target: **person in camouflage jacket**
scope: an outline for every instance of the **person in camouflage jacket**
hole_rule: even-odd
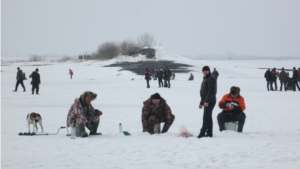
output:
[[[67,118],[67,127],[76,127],[76,133],[80,133],[75,135],[85,137],[87,137],[87,133],[85,131],[85,125],[90,131],[90,135],[98,135],[102,133],[97,133],[97,129],[100,121],[100,117],[102,114],[101,110],[96,109],[91,105],[91,101],[92,101],[97,98],[97,94],[94,93],[89,91],[85,91],[79,98],[76,98],[74,102],[69,111]],[[77,132],[78,129],[81,132]]]
[[[157,93],[155,93],[147,100],[143,102],[144,106],[143,105],[141,119],[143,128],[143,132],[149,132],[150,134],[154,134],[154,125],[160,123],[164,122],[165,123],[161,133],[166,133],[172,124],[175,119],[175,117],[172,113],[172,112],[165,99],[164,99]]]

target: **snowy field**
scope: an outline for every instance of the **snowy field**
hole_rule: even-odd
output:
[[[69,62],[63,63],[48,62],[7,64],[1,67],[1,103],[2,169],[54,169],[74,168],[137,169],[143,168],[150,169],[185,169],[203,168],[218,169],[251,169],[255,168],[272,169],[300,169],[300,92],[267,92],[264,76],[265,71],[257,68],[262,67],[279,67],[291,68],[299,65],[299,60],[275,61],[217,61],[191,60],[179,57],[172,58],[177,62],[193,65],[194,81],[187,81],[189,74],[176,74],[176,79],[171,82],[171,88],[158,88],[158,81],[150,81],[151,88],[147,90],[144,78],[127,71],[118,72],[118,68],[105,68],[101,66],[113,63],[114,61],[99,62],[91,61],[76,63]],[[229,88],[234,85],[241,87],[241,95],[245,97],[246,107],[245,112],[247,116],[243,134],[227,131],[219,133],[216,117],[221,110],[216,106],[213,112],[214,128],[214,138],[197,138],[202,122],[203,109],[198,108],[200,100],[199,92],[202,79],[201,69],[205,65],[209,65],[211,70],[215,67],[219,72],[217,100],[220,100],[223,95],[229,92]],[[67,129],[61,129],[58,135],[46,136],[18,136],[18,132],[27,132],[26,115],[31,112],[36,112],[42,114],[45,133],[56,133],[58,128],[66,125],[66,119],[68,111],[75,98],[80,96],[84,90],[90,90],[98,94],[98,98],[92,102],[93,106],[103,112],[98,130],[104,135],[72,139],[66,137]],[[176,118],[168,133],[159,135],[150,135],[142,132],[141,113],[143,102],[156,92],[166,99]],[[17,93],[13,92],[16,81],[17,66],[21,68],[29,76],[38,66],[41,77],[40,95],[31,95],[30,79],[25,81],[26,91],[25,93],[20,85]],[[180,125],[185,125],[194,136],[189,138],[177,137]],[[129,131],[132,135],[127,137],[119,133],[119,123],[123,123],[123,130]],[[68,76],[68,68],[74,69],[74,76],[72,80]]]

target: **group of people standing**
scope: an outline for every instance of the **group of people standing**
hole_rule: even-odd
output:
[[[300,88],[298,83],[300,83],[300,68],[298,68],[298,70],[294,67],[293,66],[293,71],[292,78],[289,78],[289,73],[287,70],[286,72],[284,68],[281,69],[281,72],[277,72],[275,67],[271,71],[270,68],[268,68],[264,76],[266,78],[267,84],[267,90],[270,91],[276,91],[278,90],[277,85],[277,78],[279,78],[280,84],[280,89],[279,89],[281,92],[283,87],[285,91],[289,90],[289,86],[291,86],[291,90],[296,91],[296,86],[300,92]],[[274,88],[273,86],[274,83]]]
[[[147,84],[147,88],[150,88],[150,86],[149,82],[151,79],[156,80],[158,80],[159,87],[165,87],[170,88],[171,86],[170,82],[172,75],[174,79],[174,76],[176,75],[172,74],[172,73],[168,67],[165,68],[167,69],[153,69],[153,75],[152,72],[147,68],[146,68],[144,73],[146,82]]]

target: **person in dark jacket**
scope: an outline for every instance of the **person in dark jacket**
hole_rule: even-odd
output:
[[[17,74],[17,78],[16,76],[17,82],[16,83],[15,90],[12,92],[17,92],[17,90],[20,83],[23,88],[23,92],[27,92],[26,91],[23,81],[24,79],[23,78],[23,74],[22,76],[23,72],[22,71],[18,66],[17,71],[18,69]]]
[[[298,82],[298,72],[296,68],[294,66],[293,69],[293,73],[292,77],[294,86],[293,91],[296,91],[296,85],[297,87],[300,92],[300,88]]]
[[[282,86],[284,86],[284,90],[286,91],[287,80],[288,78],[287,73],[286,73],[284,68],[281,69],[283,70],[279,73],[280,87],[280,91],[282,91]]]
[[[268,92],[271,88],[272,91],[274,91],[272,84],[272,74],[270,70],[270,68],[268,68],[268,69],[265,73],[264,78],[265,76],[267,82],[267,86]],[[270,85],[270,88],[269,87]]]
[[[214,76],[216,80],[217,80],[217,79],[219,75],[219,73],[216,69],[215,67],[213,73],[212,71],[212,76]]]
[[[171,78],[170,80],[172,73],[167,66],[166,68],[165,71],[166,69],[165,74],[165,80],[167,84],[167,86],[169,89],[171,85],[170,82]]]
[[[164,75],[162,70],[157,69],[156,76],[158,79],[158,81],[159,87],[163,87],[163,81],[162,83],[163,75]]]
[[[300,85],[300,68],[298,68],[298,79]]]
[[[149,81],[152,75],[150,71],[149,72],[148,68],[146,68],[144,73],[146,82],[147,82],[147,88],[150,88]]]
[[[272,81],[271,85],[273,85],[274,83],[275,87],[275,91],[277,91],[277,75],[276,68],[273,68],[271,73],[272,75]]]
[[[31,78],[32,78],[31,84],[32,86],[32,95],[33,95],[35,90],[36,90],[36,94],[39,95],[39,86],[41,82],[40,79],[39,69],[37,68],[36,67],[36,71],[32,72],[32,74],[28,77]]]
[[[238,127],[237,131],[242,133],[246,117],[244,111],[246,108],[245,102],[243,97],[240,94],[240,88],[235,86],[233,86],[230,88],[230,92],[229,94],[225,94],[219,102],[218,104],[221,109],[223,109],[224,110],[220,113],[219,113],[217,117],[220,130],[221,131],[225,130],[225,122],[236,121],[238,121]]]
[[[211,75],[210,69],[208,66],[204,66],[202,70],[203,76],[203,80],[201,85],[200,94],[201,100],[199,106],[199,107],[201,110],[203,106],[204,108],[203,121],[202,127],[198,136],[198,138],[207,137],[212,137],[213,135],[213,130],[212,132],[213,126],[212,113],[216,103],[217,86],[217,82],[215,78]]]
[[[192,73],[191,72],[189,79],[187,80],[191,81],[194,80],[194,77]]]

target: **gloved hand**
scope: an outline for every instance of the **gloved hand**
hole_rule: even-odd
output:
[[[172,119],[172,118],[171,114],[168,114],[167,119]]]
[[[95,110],[95,115],[100,116],[103,114],[100,110],[96,109]]]

